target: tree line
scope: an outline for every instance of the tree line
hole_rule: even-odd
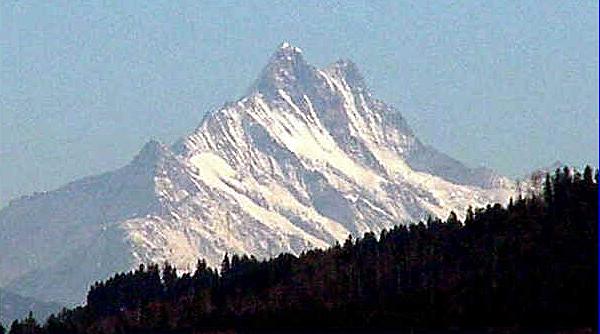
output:
[[[541,194],[513,200],[506,206],[497,204],[468,211],[463,222],[453,212],[445,221],[435,218],[407,226],[400,225],[379,234],[367,233],[357,240],[350,237],[343,243],[324,250],[309,250],[298,256],[284,254],[272,259],[260,261],[251,256],[226,254],[220,270],[212,269],[202,260],[198,261],[195,271],[179,275],[171,265],[141,265],[136,270],[117,274],[105,281],[95,283],[88,292],[86,305],[52,315],[41,325],[31,316],[11,323],[9,334],[98,333],[193,333],[231,331],[354,329],[375,330],[455,330],[501,328],[518,330],[587,328],[597,331],[597,266],[598,172],[587,166],[583,173],[566,168],[546,176]]]

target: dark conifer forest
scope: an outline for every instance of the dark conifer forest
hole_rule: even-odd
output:
[[[233,254],[226,255],[218,271],[199,261],[195,272],[179,275],[170,264],[140,265],[137,270],[117,274],[108,280],[94,284],[88,293],[86,305],[50,316],[43,324],[32,317],[13,322],[7,330],[10,334],[35,333],[172,333],[295,331],[307,332],[350,329],[368,331],[479,331],[500,327],[510,332],[550,331],[557,332],[578,329],[597,331],[598,175],[588,166],[582,174],[565,168],[546,178],[541,195],[514,199],[505,208],[499,204],[467,211],[465,221],[459,221],[453,212],[445,221],[434,219],[407,226],[401,225],[377,235],[368,232],[360,239],[349,239],[326,250],[310,250],[298,256],[286,254],[264,261]]]

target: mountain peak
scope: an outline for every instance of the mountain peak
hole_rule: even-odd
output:
[[[302,52],[303,51],[299,48],[294,46],[288,42],[285,41],[280,44],[278,51],[281,52],[297,54],[301,54]]]
[[[287,42],[282,42],[272,56],[267,66],[285,67],[292,66],[295,64],[307,64],[303,58],[303,54],[301,49]]]
[[[267,95],[274,93],[279,89],[284,89],[295,86],[300,83],[313,76],[314,69],[304,60],[303,54],[301,49],[287,42],[283,42],[272,55],[268,63],[264,68],[259,78],[254,85],[253,89]]]
[[[362,89],[366,89],[366,85],[363,77],[355,63],[348,59],[339,59],[334,63],[328,66],[326,71],[334,75],[335,76],[344,78],[349,85],[354,88]]]
[[[146,143],[135,157],[132,163],[136,165],[144,165],[142,166],[154,165],[163,157],[168,153],[168,148],[155,139],[152,139]]]

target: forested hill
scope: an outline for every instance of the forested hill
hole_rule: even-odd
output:
[[[37,300],[33,298],[23,296],[13,293],[2,288],[0,288],[0,323],[8,322],[27,315],[30,310],[35,317],[46,317],[53,312],[56,312],[62,308],[61,304]]]
[[[12,324],[10,333],[194,333],[221,331],[305,330],[341,328],[410,330],[415,329],[462,329],[509,328],[516,332],[537,329],[555,331],[587,328],[597,330],[597,256],[598,176],[588,166],[582,174],[564,169],[547,178],[541,197],[515,199],[506,207],[496,205],[469,211],[463,223],[453,214],[445,221],[434,219],[407,227],[399,226],[376,235],[368,233],[358,240],[348,239],[345,243],[326,250],[311,250],[298,257],[286,254],[263,262],[244,256],[226,256],[219,274],[200,260],[195,272],[178,276],[172,266],[147,265],[128,273],[118,274],[107,281],[95,284],[89,292],[86,306],[51,316],[42,327],[31,318]]]

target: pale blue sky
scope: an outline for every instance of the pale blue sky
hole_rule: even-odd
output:
[[[308,61],[320,67],[341,58],[351,58],[361,70],[375,95],[398,108],[422,140],[472,166],[486,165],[512,177],[557,160],[579,165],[588,162],[598,165],[598,1],[546,1],[507,2],[379,1],[349,2],[293,1],[188,1],[118,1],[77,4],[73,1],[58,1],[51,5],[41,1],[3,1],[0,6],[0,206],[16,196],[54,188],[79,177],[113,169],[126,164],[150,137],[170,143],[197,127],[204,113],[241,96],[257,75],[279,43],[286,40],[302,48]]]

